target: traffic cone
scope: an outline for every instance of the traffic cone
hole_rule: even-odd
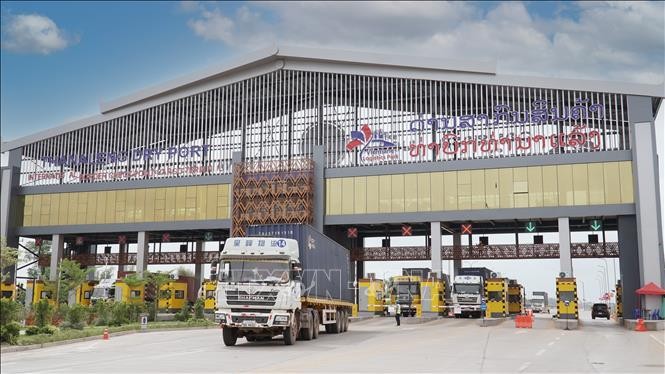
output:
[[[109,340],[109,333],[108,328],[105,328],[103,334],[103,340]]]
[[[644,321],[643,319],[638,319],[635,327],[635,331],[644,332],[648,331],[647,330],[645,326]]]

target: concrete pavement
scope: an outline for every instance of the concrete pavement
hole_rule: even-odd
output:
[[[549,372],[661,372],[665,371],[665,340],[660,332],[639,333],[625,330],[611,321],[584,321],[580,330],[570,331],[556,330],[549,315],[536,317],[533,329],[516,329],[511,320],[495,327],[478,327],[474,320],[448,319],[419,324],[404,324],[397,329],[392,318],[379,318],[350,324],[349,332],[337,335],[321,334],[318,340],[297,342],[295,346],[284,346],[281,340],[250,344],[241,338],[236,347],[224,347],[219,329],[160,332],[113,337],[108,341],[99,340],[37,350],[3,354],[0,367],[3,373],[50,373],[91,372],[95,373],[152,372],[168,373],[235,372]]]

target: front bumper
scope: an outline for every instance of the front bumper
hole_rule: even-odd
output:
[[[224,327],[230,327],[242,329],[256,330],[257,329],[270,329],[277,328],[282,329],[287,327],[290,325],[292,316],[289,312],[277,310],[264,313],[254,313],[240,312],[225,310],[219,310],[215,312],[215,321]]]

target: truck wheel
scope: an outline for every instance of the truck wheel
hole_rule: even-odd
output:
[[[318,314],[316,311],[313,311],[312,313],[313,327],[313,333],[312,337],[313,339],[317,339],[319,335],[319,327],[320,329]]]
[[[349,325],[348,315],[346,311],[343,311],[342,314],[342,332],[347,332],[348,330],[348,323]]]
[[[325,324],[327,325],[323,325],[325,326],[325,330],[327,334],[333,333],[333,330],[334,324]]]
[[[223,330],[223,340],[225,345],[228,346],[233,346],[236,344],[238,336],[238,332],[236,328],[224,327]]]
[[[300,329],[300,338],[303,340],[307,341],[312,340],[313,336],[313,321],[310,321],[310,323],[309,327]]]
[[[299,313],[294,313],[291,326],[288,327],[284,330],[283,335],[285,345],[292,345],[296,342],[299,332]]]
[[[253,342],[257,340],[258,339],[254,336],[247,336],[245,337],[248,342]]]

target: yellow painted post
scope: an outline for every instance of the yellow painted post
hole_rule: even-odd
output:
[[[578,319],[578,303],[576,282],[576,278],[556,278],[557,319]],[[569,304],[567,307],[564,303],[569,300]]]
[[[486,318],[498,318],[507,317],[509,308],[508,303],[508,279],[504,278],[490,278],[485,281],[485,297],[487,309],[486,310]]]

